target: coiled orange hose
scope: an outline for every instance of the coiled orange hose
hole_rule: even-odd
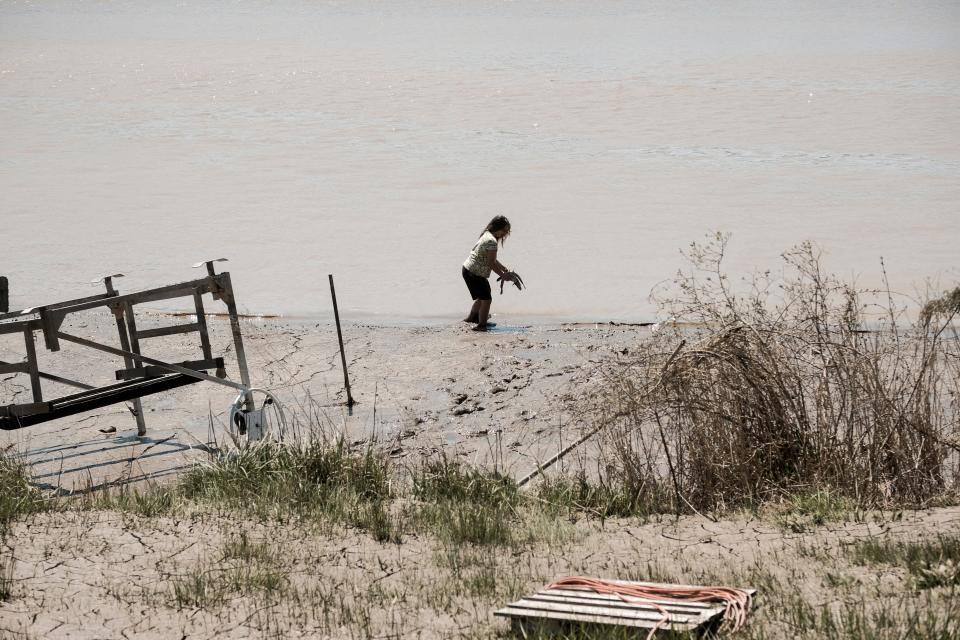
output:
[[[547,589],[569,587],[593,591],[597,593],[617,595],[625,603],[635,603],[639,601],[654,607],[664,616],[648,634],[647,640],[651,640],[658,629],[665,627],[670,622],[670,616],[666,609],[656,601],[680,604],[692,602],[725,604],[725,608],[723,617],[724,623],[731,625],[731,631],[736,631],[744,625],[751,605],[750,594],[740,589],[725,587],[688,587],[677,585],[656,586],[652,585],[628,584],[578,576],[560,578],[547,586]]]

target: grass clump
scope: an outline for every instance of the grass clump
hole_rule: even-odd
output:
[[[515,539],[513,528],[516,519],[516,510],[521,502],[521,495],[514,480],[495,471],[464,467],[457,461],[441,456],[425,462],[413,471],[413,496],[421,501],[416,511],[416,521],[449,542],[483,545],[510,545]]]
[[[11,523],[17,519],[45,509],[49,504],[40,491],[30,485],[28,467],[23,461],[13,456],[5,454],[0,454],[0,540],[5,539]]]
[[[522,587],[508,566],[502,566],[503,562],[487,550],[476,546],[462,546],[451,544],[440,549],[434,559],[436,566],[448,574],[450,578],[442,583],[442,588],[434,597],[445,602],[461,597],[476,598],[492,598],[498,596],[510,597],[518,593]],[[449,609],[448,605],[444,603],[441,609]]]
[[[289,585],[288,576],[280,565],[280,555],[270,545],[251,541],[245,532],[228,540],[224,545],[215,561],[197,567],[172,581],[172,592],[173,600],[179,608],[190,607],[209,609],[221,606],[234,596],[249,596],[256,595],[270,598],[284,594]]]
[[[537,495],[555,514],[564,513],[572,514],[581,513],[602,519],[617,517],[636,517],[644,519],[652,515],[669,512],[673,505],[669,489],[661,483],[657,483],[635,486],[628,481],[620,483],[611,482],[601,477],[594,483],[590,481],[585,472],[581,471],[574,475],[557,475],[546,479],[538,486]]]
[[[859,520],[864,516],[857,508],[856,502],[838,492],[826,489],[815,491],[801,492],[788,496],[781,502],[770,505],[775,513],[775,520],[786,530],[796,533],[802,533],[813,527],[817,527],[830,522],[850,519]]]
[[[859,541],[850,547],[848,554],[853,562],[861,565],[884,564],[899,566],[907,569],[918,589],[960,586],[960,536],[938,536],[936,540],[914,541],[897,541],[872,539]]]
[[[520,501],[520,494],[514,479],[499,472],[464,466],[459,462],[441,455],[426,461],[413,472],[413,492],[415,497],[421,500],[432,502],[455,501],[466,501],[482,504],[500,505],[505,503],[514,506]]]
[[[918,601],[907,597],[896,599],[885,598],[880,607],[866,599],[856,599],[834,604],[813,604],[795,593],[778,602],[778,609],[770,614],[774,619],[758,624],[750,624],[742,631],[746,640],[771,640],[784,637],[818,640],[956,640],[960,635],[960,609],[954,600]]]
[[[81,507],[91,509],[110,509],[146,517],[155,517],[172,513],[179,502],[179,493],[176,487],[154,487],[144,491],[139,491],[123,487],[114,492],[107,488],[82,496],[80,500]]]
[[[3,453],[0,457],[0,603],[13,598],[16,582],[14,575],[16,560],[13,549],[6,545],[11,526],[15,521],[28,515],[46,509],[50,504],[40,491],[30,485],[28,466],[19,458]]]
[[[371,531],[379,540],[399,540],[398,520],[391,517],[387,506],[393,495],[389,458],[369,448],[355,453],[342,441],[331,445],[320,440],[313,440],[301,445],[284,444],[265,440],[236,449],[215,454],[213,460],[190,471],[179,484],[179,491],[185,499],[234,509],[267,517],[293,515],[323,518]]]

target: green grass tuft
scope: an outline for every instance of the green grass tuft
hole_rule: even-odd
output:
[[[447,542],[481,545],[509,545],[514,542],[514,527],[516,520],[516,510],[523,500],[514,480],[497,472],[464,467],[458,462],[440,457],[426,462],[413,472],[413,495],[422,502],[415,511],[414,520]]]
[[[14,520],[45,509],[49,504],[40,491],[30,485],[28,467],[22,460],[10,455],[0,454],[0,540],[5,539],[10,525]]]
[[[413,474],[413,488],[414,496],[421,500],[431,502],[454,501],[464,501],[492,506],[499,506],[503,505],[516,506],[521,498],[517,485],[513,479],[494,471],[465,467],[457,461],[449,459],[445,456],[439,456],[423,463]]]
[[[178,488],[185,498],[197,502],[267,517],[279,517],[295,515],[325,519],[373,532],[377,539],[395,541],[400,539],[399,523],[388,515],[385,505],[393,496],[389,458],[370,449],[359,453],[353,452],[342,441],[332,446],[320,441],[312,441],[300,446],[262,441],[240,449],[218,454],[210,463],[198,466],[184,477]]]
[[[243,531],[239,536],[232,537],[223,546],[217,560],[194,568],[186,574],[175,579],[172,584],[172,596],[177,608],[192,607],[202,609],[213,609],[221,606],[236,595],[246,596],[257,595],[271,598],[285,594],[290,584],[287,573],[282,569],[280,552],[266,543],[251,541]]]
[[[582,513],[602,519],[616,517],[635,517],[646,518],[650,516],[674,511],[671,492],[664,486],[650,486],[634,487],[627,484],[614,484],[603,482],[591,483],[584,472],[571,476],[559,475],[545,479],[538,487],[537,496],[558,513]]]
[[[960,536],[939,536],[936,540],[913,542],[882,540],[864,540],[852,545],[848,552],[852,561],[860,565],[885,564],[903,567],[907,569],[919,589],[960,586]]]

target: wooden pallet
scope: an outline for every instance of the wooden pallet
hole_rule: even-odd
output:
[[[720,625],[725,607],[721,604],[692,602],[679,604],[671,602],[653,600],[641,603],[627,602],[615,595],[597,593],[589,589],[572,587],[546,588],[495,611],[494,616],[510,618],[515,631],[523,637],[534,630],[548,631],[552,628],[564,633],[572,626],[615,626],[636,629],[638,638],[645,638],[651,629],[658,625],[663,618],[663,613],[654,604],[661,606],[669,615],[669,621],[662,627],[664,631],[691,632],[714,630]],[[655,583],[615,581],[625,585],[669,587],[686,585],[671,585]],[[755,589],[744,589],[752,598],[755,593]]]

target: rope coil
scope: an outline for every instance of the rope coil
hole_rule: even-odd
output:
[[[730,625],[731,632],[736,631],[744,626],[751,604],[751,597],[749,593],[740,589],[725,587],[696,587],[677,585],[647,585],[632,583],[628,584],[578,576],[558,578],[545,588],[549,589],[569,587],[618,596],[624,602],[630,604],[642,603],[653,606],[663,616],[648,634],[647,640],[651,640],[659,629],[666,627],[670,621],[670,614],[660,603],[683,604],[692,602],[724,604],[723,623]]]

